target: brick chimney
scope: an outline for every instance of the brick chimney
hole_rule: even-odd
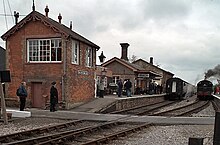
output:
[[[47,5],[46,4],[45,12],[45,16],[48,17],[48,15],[49,9]]]
[[[121,51],[122,49],[121,54],[121,59],[123,59],[127,61],[128,61],[127,51],[129,44],[127,43],[120,43],[121,47]]]
[[[153,64],[153,57],[150,57],[150,64],[154,65]]]
[[[60,13],[59,14],[58,18],[60,25],[61,23],[62,17]]]

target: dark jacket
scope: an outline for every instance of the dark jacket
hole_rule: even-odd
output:
[[[19,93],[20,95],[19,96],[27,97],[27,95],[28,95],[26,90],[24,86],[22,84],[19,88]]]
[[[130,89],[132,87],[132,83],[128,80],[125,84],[124,86],[126,89]]]
[[[58,103],[58,91],[57,90],[53,85],[50,90],[50,103]]]

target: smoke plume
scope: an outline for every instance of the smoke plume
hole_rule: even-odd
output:
[[[215,77],[220,78],[220,64],[218,64],[214,69],[210,69],[206,72],[205,73],[205,78],[207,79],[211,77]]]

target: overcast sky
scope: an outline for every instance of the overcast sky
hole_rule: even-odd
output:
[[[129,59],[133,55],[148,61],[150,57],[154,57],[154,64],[162,68],[175,74],[176,77],[179,77],[193,84],[204,78],[204,73],[208,70],[213,68],[219,64],[220,60],[220,0],[79,0],[35,0],[36,11],[45,14],[44,9],[47,4],[49,8],[49,17],[56,20],[59,13],[63,16],[62,23],[69,26],[71,20],[73,23],[73,30],[90,40],[102,48],[97,53],[98,56],[103,50],[107,61],[113,57],[121,57],[121,50],[120,43],[129,43],[128,54]],[[7,14],[13,14],[17,10],[20,14],[19,20],[32,11],[32,0],[1,0],[0,7],[0,36],[14,25],[14,17],[9,17],[5,18],[3,15],[5,10]],[[0,45],[4,47],[4,42],[0,39]]]

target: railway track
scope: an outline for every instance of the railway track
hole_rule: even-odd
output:
[[[28,138],[39,136],[61,132],[63,130],[73,129],[78,128],[81,126],[85,126],[92,125],[100,123],[101,122],[91,122],[80,120],[76,120],[74,121],[69,121],[65,123],[57,124],[59,125],[54,125],[46,127],[44,127],[33,129],[26,131],[16,133],[0,136],[0,144],[6,144],[12,142],[19,142],[21,140],[30,139]]]
[[[5,135],[4,138],[8,138],[0,143],[7,145],[26,145],[35,144],[39,145],[48,144],[86,144],[84,145],[103,143],[117,138],[121,136],[125,136],[129,133],[132,133],[143,128],[145,128],[152,125],[145,123],[147,124],[133,123],[128,123],[116,121],[111,121],[113,122],[105,122],[100,124],[87,126],[85,127],[83,126],[77,129],[71,128],[70,127],[66,128],[67,129],[62,128],[62,131],[56,132],[58,131],[47,133],[42,133],[41,131],[41,135],[32,134],[26,135],[31,132],[29,130],[25,133],[17,133],[17,137],[13,137],[13,139],[10,139],[11,135]]]
[[[202,101],[196,100],[196,101],[189,104],[183,106],[177,107],[173,109],[163,111],[151,114],[151,116],[186,116],[191,114],[194,113],[198,112],[207,107],[210,105],[210,101]]]
[[[111,112],[111,114],[125,114],[140,115],[146,115],[155,111],[157,111],[157,110],[162,108],[163,107],[168,106],[177,102],[173,101],[162,101],[160,102],[154,103],[146,105],[142,105],[140,106],[134,107],[127,109],[125,109],[117,111]]]

